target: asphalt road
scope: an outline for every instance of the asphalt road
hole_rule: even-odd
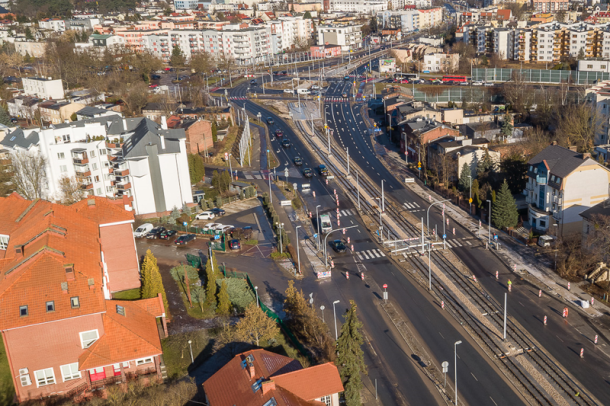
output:
[[[393,332],[378,305],[382,293],[370,287],[388,283],[396,294],[393,298],[422,337],[421,342],[428,346],[428,351],[439,363],[446,360],[453,366],[453,342],[460,339],[465,343],[457,350],[461,356],[458,362],[460,398],[471,404],[522,404],[521,400],[486,359],[454,323],[438,310],[438,306],[429,302],[428,297],[415,286],[386,258],[379,255],[378,247],[360,222],[358,215],[348,214],[341,218],[343,225],[359,224],[358,229],[350,229],[344,237],[349,237],[357,254],[343,254],[336,257],[337,270],[329,282],[318,283],[310,274],[300,283],[305,293],[313,292],[316,305],[324,304],[327,309],[331,309],[333,300],[341,299],[341,315],[350,299],[356,301],[374,352],[365,346],[372,368],[379,374],[380,384],[384,388],[382,398],[384,404],[400,404],[399,398],[404,397],[410,404],[435,404],[439,400],[430,391],[421,389],[429,386],[421,376],[402,340]],[[259,111],[263,117],[273,117],[275,124],[269,126],[271,135],[279,128],[293,145],[289,148],[280,147],[277,140],[272,142],[273,149],[279,150],[280,174],[285,167],[289,168],[289,182],[311,183],[311,190],[316,193],[303,194],[308,208],[315,213],[315,206],[321,204],[321,213],[334,213],[336,208],[331,196],[336,188],[342,202],[347,201],[333,180],[327,186],[315,170],[313,179],[302,178],[302,169],[307,166],[315,169],[318,163],[287,124],[274,114],[249,101],[245,101],[246,107],[255,116]],[[365,280],[372,278],[369,287],[353,274],[350,280],[345,280],[344,271],[354,271],[357,266],[354,261],[358,261],[366,267]],[[302,157],[304,163],[302,168],[297,167],[293,163],[296,156]],[[347,204],[340,207],[348,213],[355,213],[355,209]],[[453,368],[450,368],[449,381],[453,379]],[[399,385],[393,389],[394,381]]]

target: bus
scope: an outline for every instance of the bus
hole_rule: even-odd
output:
[[[447,76],[443,76],[442,81],[443,83],[456,82],[467,82],[468,80],[466,76],[446,75]]]
[[[326,214],[324,214],[320,216],[320,225],[322,233],[325,234],[331,231],[332,229],[332,225],[330,217],[330,215]]]
[[[410,80],[408,81],[419,79],[419,77],[417,73],[400,73],[400,72],[394,74],[394,81],[396,82],[400,82],[403,80]]]

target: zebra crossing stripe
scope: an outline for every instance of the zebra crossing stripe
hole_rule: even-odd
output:
[[[360,254],[359,252],[356,252],[357,255],[360,260],[363,260],[363,258]]]
[[[472,245],[470,241],[466,240],[465,242],[469,245]]]
[[[262,179],[261,175],[255,175],[253,176],[257,179]]]
[[[345,210],[341,210],[340,212],[342,216],[346,216],[350,214]]]
[[[421,207],[415,202],[412,203],[417,207]]]
[[[453,247],[449,241],[450,240],[446,240],[445,242],[446,244],[449,248],[453,248]]]
[[[387,256],[383,253],[384,252],[378,249],[377,251],[379,252],[382,257],[386,257]]]
[[[457,246],[462,247],[462,244],[457,240],[453,240],[456,245],[457,243]]]
[[[370,259],[369,258],[365,251],[362,251],[361,253],[366,259]]]
[[[254,179],[254,177],[252,175],[248,174],[244,174],[245,178],[248,179]]]
[[[371,255],[372,258],[373,256],[373,254],[375,258],[380,258],[381,256],[374,250],[372,250],[370,255]]]

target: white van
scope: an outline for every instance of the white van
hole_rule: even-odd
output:
[[[139,238],[143,237],[155,227],[150,223],[146,223],[141,225],[133,232],[133,234],[135,238]]]
[[[310,90],[305,88],[298,88],[297,91],[298,94],[310,94]]]
[[[284,89],[283,93],[284,92],[285,93],[294,94],[293,90],[291,89]]]
[[[325,234],[331,231],[332,231],[332,225],[330,217],[328,214],[322,214],[324,215],[320,215],[320,227],[323,234]]]

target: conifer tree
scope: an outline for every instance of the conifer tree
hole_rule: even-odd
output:
[[[337,343],[337,350],[338,356],[335,363],[339,367],[341,377],[344,382],[344,394],[347,406],[357,406],[361,405],[360,392],[363,386],[360,374],[368,372],[364,360],[364,356],[361,347],[364,341],[361,333],[362,325],[357,316],[356,311],[357,306],[353,300],[350,303],[350,308],[344,316],[345,321],[341,329],[341,334]]]
[[[216,313],[221,316],[228,316],[230,311],[231,303],[230,298],[228,292],[228,288],[225,280],[223,278],[218,296],[218,306],[216,310]]]
[[[518,221],[518,214],[516,202],[512,195],[507,183],[505,179],[495,200],[492,204],[492,221],[495,227],[502,229],[503,228],[513,227],[517,225]]]
[[[281,332],[275,321],[268,317],[263,310],[254,303],[250,303],[246,308],[244,317],[237,323],[235,332],[237,340],[240,340],[254,344],[257,346],[263,341],[267,341],[277,336]]]
[[[470,179],[469,175],[471,175],[471,171],[469,165],[465,162],[463,165],[460,175],[458,186],[459,190],[463,192],[468,191],[470,187]]]
[[[0,106],[0,123],[8,126],[12,126],[12,125],[9,114],[8,113],[4,108]]]
[[[142,277],[141,292],[141,298],[144,299],[157,297],[159,293],[161,293],[166,313],[169,313],[169,306],[165,290],[163,284],[162,279],[156,259],[150,250],[147,250],[142,266],[141,279]]]
[[[510,138],[512,135],[513,130],[513,126],[511,123],[511,119],[512,119],[509,113],[507,111],[504,117],[504,121],[502,125],[501,130],[502,135],[506,138]]]
[[[216,271],[216,261],[215,257],[212,257],[214,261],[214,268],[209,257],[205,267],[206,275],[206,305],[209,307],[213,307],[216,303],[217,284],[216,283],[217,276]]]

